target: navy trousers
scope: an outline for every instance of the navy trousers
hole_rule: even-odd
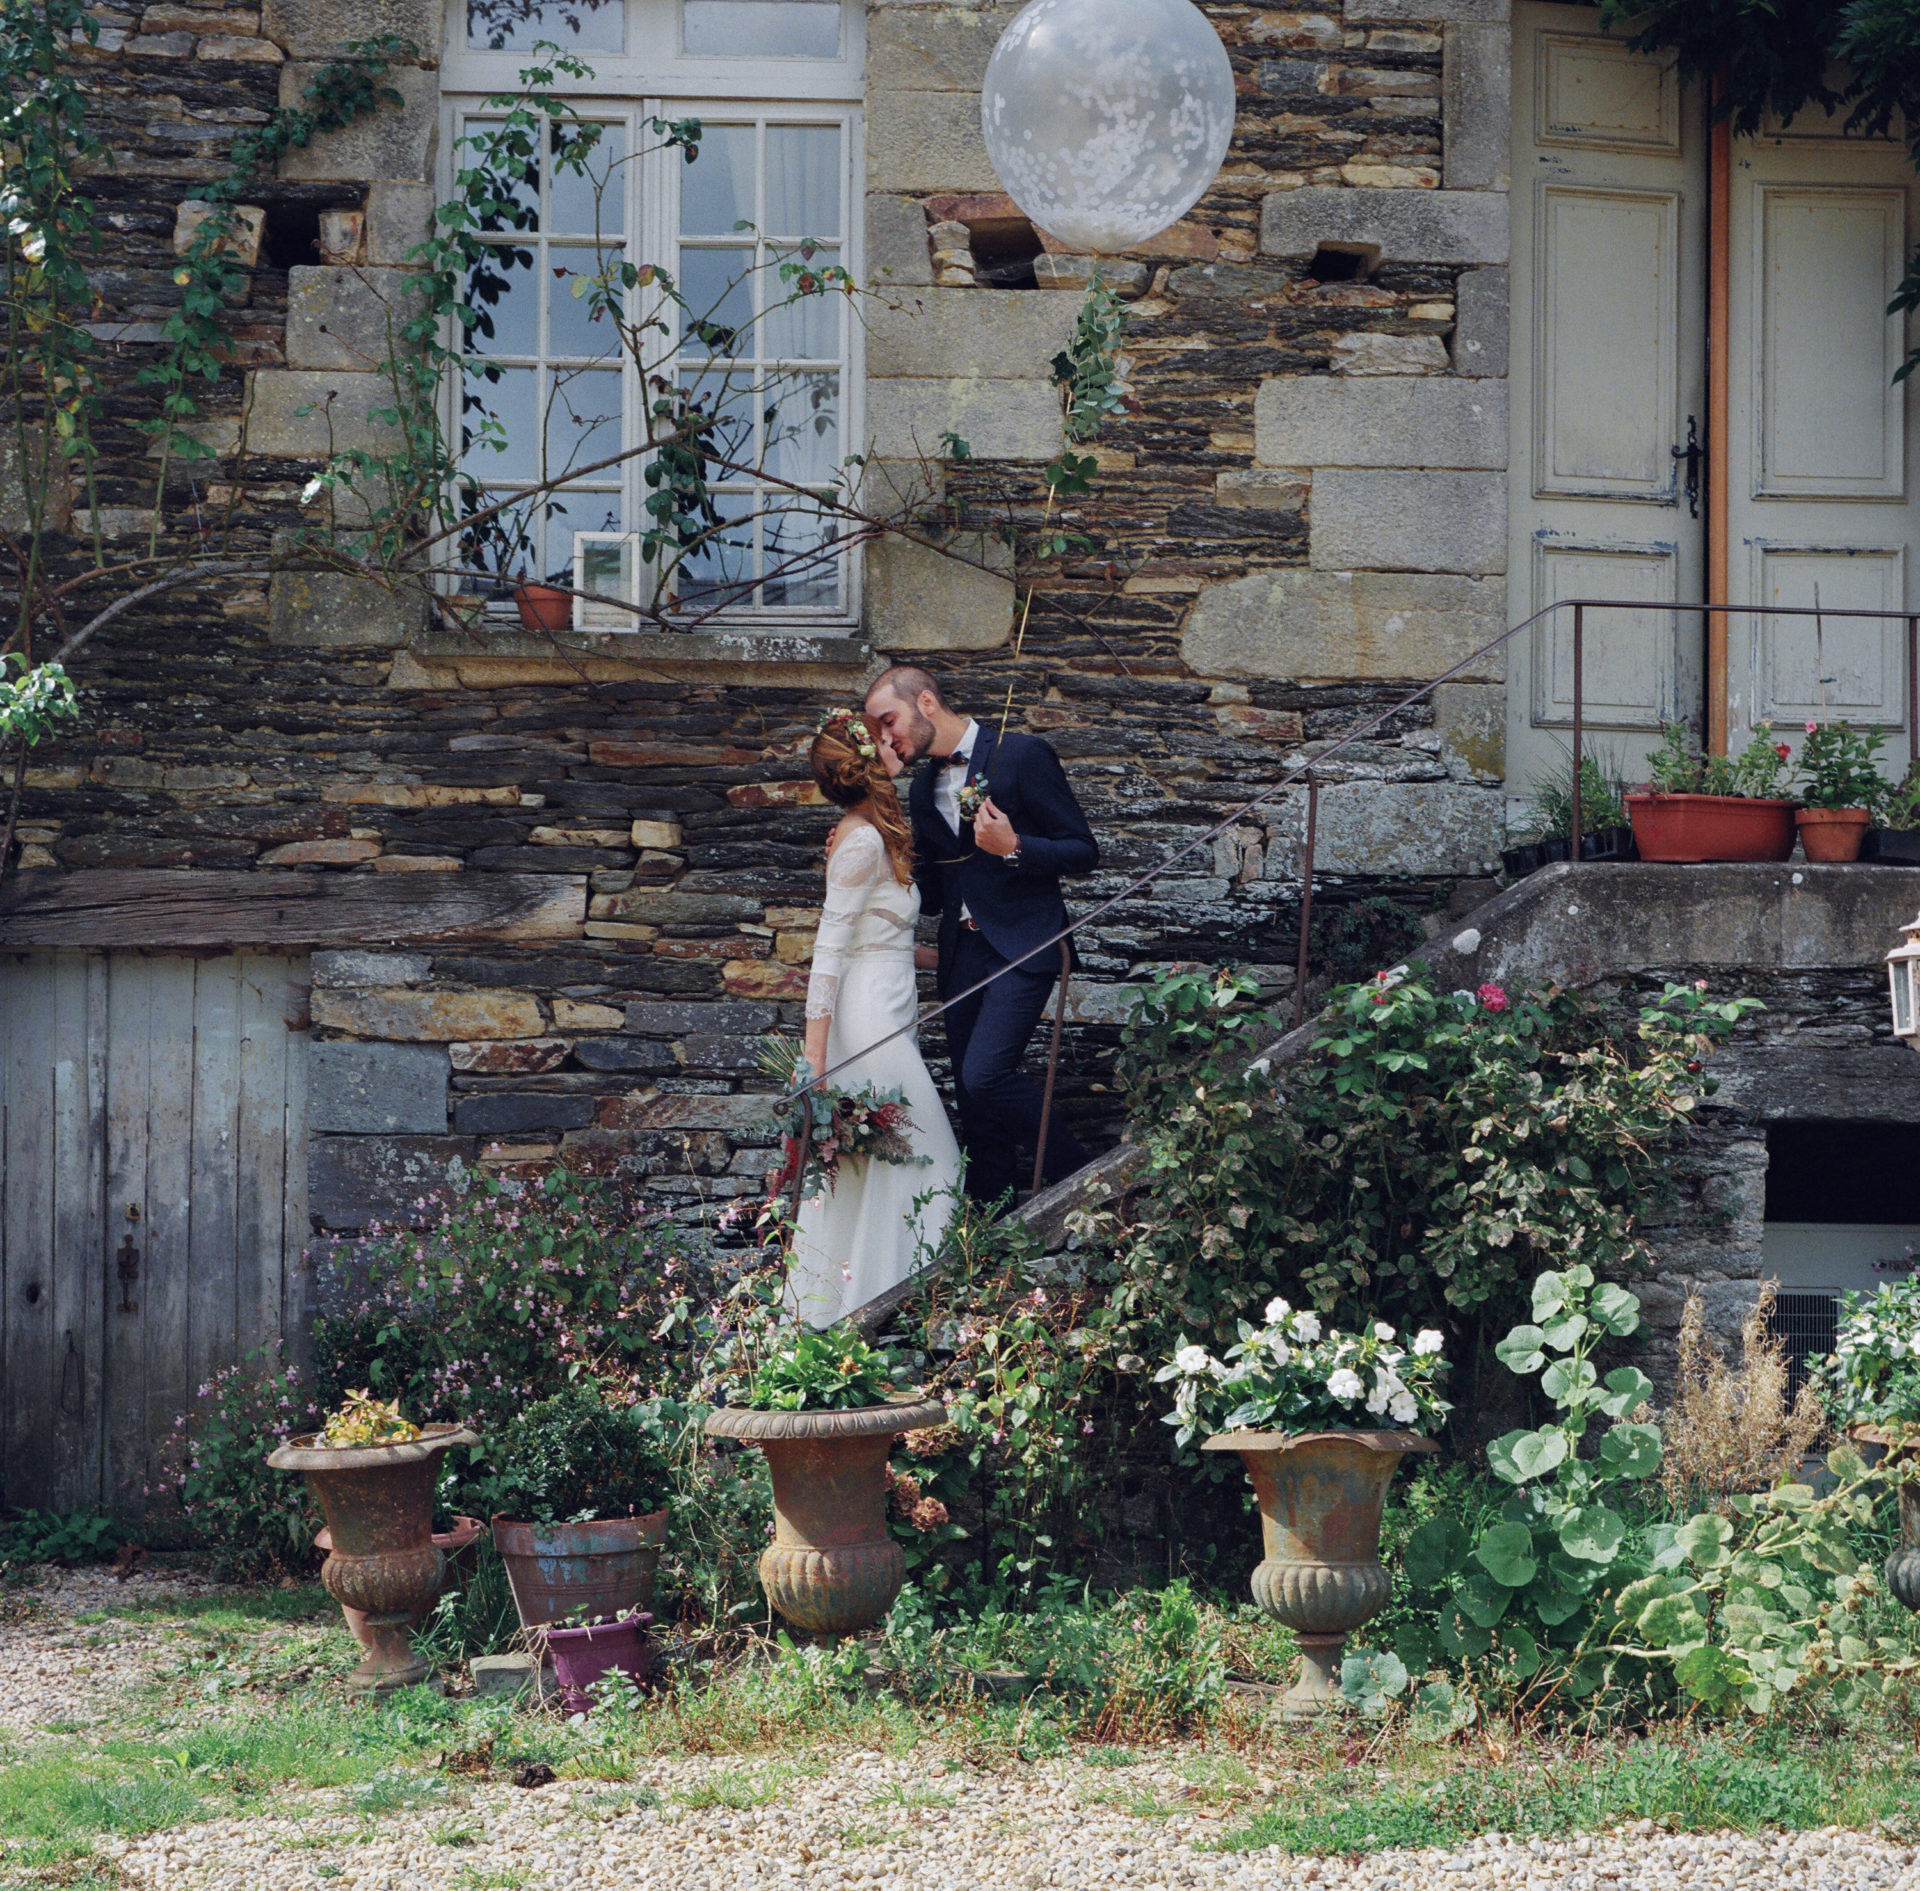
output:
[[[966,1189],[974,1201],[988,1204],[1029,1178],[1019,1170],[1019,1155],[1037,1147],[1044,1092],[1021,1069],[1029,1041],[1055,989],[1059,971],[1056,951],[1023,964],[944,1014],[967,1158]],[[960,929],[946,983],[948,991],[964,990],[1008,964],[980,932]],[[1085,1165],[1091,1159],[1055,1106],[1043,1171],[1046,1180],[1055,1181]]]

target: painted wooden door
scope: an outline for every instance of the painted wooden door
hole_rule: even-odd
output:
[[[68,951],[0,955],[0,1483],[8,1504],[135,1513],[145,1509],[178,1418],[211,1374],[280,1335],[304,1330],[302,1253],[306,1244],[305,1102],[308,978],[304,959],[246,953],[207,958]]]
[[[1687,500],[1680,447],[1705,435],[1704,292],[1705,137],[1699,101],[1667,65],[1597,32],[1591,8],[1523,4],[1514,8],[1509,621],[1516,624],[1555,599],[1579,597],[1658,601],[1703,595],[1704,522]],[[1702,685],[1700,620],[1652,608],[1587,612],[1584,700],[1593,751],[1632,777],[1665,719],[1697,717]],[[1524,802],[1532,781],[1567,771],[1573,700],[1571,618],[1565,612],[1509,646],[1507,779],[1511,798]]]
[[[1730,237],[1729,601],[1737,603],[1901,610],[1911,602],[1917,525],[1908,494],[1920,444],[1920,416],[1907,388],[1892,379],[1905,354],[1905,320],[1886,311],[1920,220],[1920,185],[1901,141],[1842,138],[1837,121],[1805,114],[1784,132],[1734,144]],[[1883,754],[1891,774],[1905,769],[1907,706],[1903,625],[1837,615],[1815,623],[1789,617],[1730,618],[1728,634],[1729,746],[1741,747],[1758,717],[1772,718],[1796,744],[1807,719],[1826,716],[1896,729]]]

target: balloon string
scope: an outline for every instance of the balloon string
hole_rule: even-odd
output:
[[[1013,658],[1016,669],[1010,676],[998,732],[1000,737],[1004,737],[1017,675],[1017,665],[1023,651],[1024,639],[1034,594],[1034,585],[1030,579],[1017,631]],[[1056,493],[1051,483],[1048,488],[1042,524],[1042,537],[1043,543]]]

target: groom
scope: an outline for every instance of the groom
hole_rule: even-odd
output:
[[[934,676],[914,666],[895,666],[870,685],[864,708],[902,761],[925,763],[913,780],[909,800],[923,913],[940,915],[936,986],[942,1001],[982,981],[1065,929],[1060,876],[1091,874],[1098,864],[1099,848],[1050,745],[1019,732],[999,734],[952,709]],[[1042,1092],[1020,1069],[1027,1045],[1061,974],[1059,946],[1036,954],[945,1013],[971,1198],[990,1204],[1016,1185],[1018,1152],[1038,1145]],[[1091,1157],[1056,1112],[1050,1125],[1043,1175],[1052,1182],[1083,1166]],[[973,786],[985,795],[970,826],[962,814],[961,794]]]

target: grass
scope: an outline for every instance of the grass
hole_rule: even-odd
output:
[[[1450,1846],[1488,1831],[1548,1837],[1642,1820],[1677,1831],[1888,1827],[1909,1841],[1920,1828],[1920,1765],[1911,1750],[1888,1746],[1865,1766],[1857,1742],[1815,1738],[1795,1742],[1781,1729],[1743,1740],[1732,1734],[1636,1739],[1582,1753],[1542,1749],[1529,1759],[1461,1764],[1457,1758],[1438,1779],[1413,1770],[1363,1786],[1325,1775],[1300,1778],[1287,1792],[1220,1836],[1215,1848],[1234,1852],[1274,1849],[1297,1854],[1359,1853],[1395,1847]]]
[[[230,1633],[246,1633],[266,1625],[291,1624],[338,1618],[338,1606],[316,1582],[288,1589],[230,1590],[211,1595],[133,1598],[79,1615],[74,1619],[82,1626],[111,1621],[194,1621]]]

